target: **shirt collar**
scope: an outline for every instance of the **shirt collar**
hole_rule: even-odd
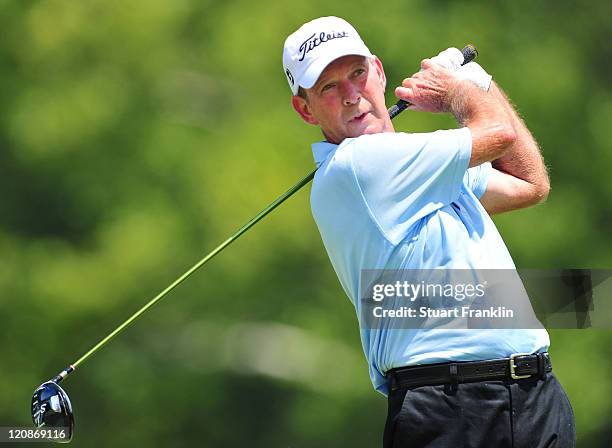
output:
[[[316,165],[318,167],[337,149],[338,145],[330,143],[326,141],[317,142],[312,144],[312,150]]]

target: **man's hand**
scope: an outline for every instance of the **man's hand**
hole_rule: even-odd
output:
[[[431,62],[441,65],[445,68],[455,73],[459,79],[471,81],[484,91],[488,91],[491,84],[492,78],[477,62],[472,61],[462,66],[464,59],[463,53],[457,48],[451,47],[441,52],[436,56],[431,58]]]
[[[451,111],[451,102],[453,98],[453,93],[459,86],[460,81],[454,73],[429,59],[426,59],[421,62],[421,70],[402,82],[402,86],[395,89],[395,95],[399,98],[411,103],[410,109],[414,110],[437,113]]]
[[[448,94],[444,95],[444,83],[450,81],[450,76],[454,77],[454,81],[470,81],[484,91],[488,91],[493,78],[477,63],[473,61],[463,65],[464,57],[459,49],[452,47],[441,52],[435,57],[421,61],[421,70],[403,81],[402,86],[396,90],[396,96],[414,104],[409,109],[432,112],[448,112],[450,108],[448,102]],[[437,93],[432,96],[428,94],[428,90]],[[453,88],[447,85],[445,89]],[[446,69],[450,74],[441,69]],[[406,98],[413,98],[412,101]],[[435,82],[432,83],[432,77]]]

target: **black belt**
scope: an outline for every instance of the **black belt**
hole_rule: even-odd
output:
[[[390,389],[394,390],[418,386],[450,384],[506,379],[518,380],[532,377],[537,374],[542,379],[547,373],[552,371],[552,365],[548,353],[539,353],[535,354],[513,354],[509,358],[481,361],[455,362],[417,366],[411,366],[392,369],[386,373]]]

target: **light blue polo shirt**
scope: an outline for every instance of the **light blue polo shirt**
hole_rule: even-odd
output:
[[[322,142],[313,144],[313,154],[318,167],[311,191],[311,208],[327,252],[343,288],[354,305],[359,319],[360,276],[363,269],[514,269],[515,265],[497,229],[478,199],[485,192],[491,165],[487,164],[468,169],[472,140],[469,128],[417,134],[397,133],[382,133],[346,139],[339,145]],[[533,353],[548,350],[549,338],[545,329],[521,330],[483,329],[439,329],[429,330],[365,329],[361,325],[361,338],[374,387],[386,396],[388,390],[384,373],[394,367],[450,361],[480,360],[509,357],[513,353]]]

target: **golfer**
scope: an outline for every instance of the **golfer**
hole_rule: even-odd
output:
[[[516,269],[513,260],[489,215],[529,207],[545,200],[549,190],[548,176],[537,143],[493,79],[475,61],[462,66],[462,52],[452,48],[421,62],[421,69],[395,89],[395,96],[412,104],[411,109],[433,113],[452,113],[459,128],[419,134],[396,132],[388,115],[384,97],[387,82],[382,62],[372,54],[351,24],[337,17],[322,17],[305,24],[284,41],[283,68],[291,90],[293,108],[306,123],[320,127],[324,140],[311,146],[318,169],[311,191],[312,211],[326,249],[343,288],[357,309],[360,301],[360,280],[364,269]],[[546,329],[412,329],[366,328],[359,313],[362,343],[374,388],[388,397],[388,414],[383,438],[385,447],[571,447],[575,445],[574,417],[567,397],[554,375],[548,354],[549,338]]]

